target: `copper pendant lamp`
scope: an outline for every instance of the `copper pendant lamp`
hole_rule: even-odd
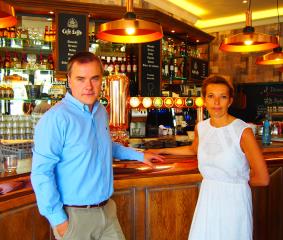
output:
[[[246,12],[246,26],[243,30],[243,32],[226,38],[224,39],[219,48],[220,50],[228,52],[256,52],[269,50],[278,47],[278,39],[274,36],[269,35],[261,33],[257,33],[254,31],[254,27],[252,27],[252,21],[251,12],[250,8],[251,0],[249,2],[249,8]]]
[[[256,60],[256,64],[261,65],[270,65],[283,64],[283,56],[282,47],[276,47],[278,48],[274,48],[272,52],[266,54],[257,58]]]
[[[283,64],[283,56],[282,47],[280,46],[278,47],[273,49],[273,51],[257,58],[256,60],[256,64],[261,65],[270,65]],[[278,0],[277,1],[277,6],[278,30],[278,41],[279,43],[280,29],[279,13],[278,6]]]
[[[96,36],[99,39],[111,42],[122,43],[141,43],[154,41],[159,40],[163,37],[163,33],[162,28],[160,24],[147,21],[139,19],[137,19],[135,14],[133,10],[133,0],[127,0],[127,11],[123,19],[118,20],[100,24],[98,32]]]
[[[5,1],[0,0],[0,28],[6,28],[11,27],[17,24],[17,20],[15,15],[15,11],[13,7],[9,4],[4,2]]]

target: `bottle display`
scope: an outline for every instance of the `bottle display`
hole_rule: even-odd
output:
[[[54,81],[54,77],[55,73],[54,68],[53,51],[53,43],[55,40],[56,30],[52,23],[46,21],[46,18],[37,18],[35,21],[42,23],[43,27],[30,26],[23,16],[20,22],[19,20],[20,25],[10,28],[0,29],[0,92],[1,114],[6,115],[13,115],[30,114],[33,108],[31,107],[43,98],[51,102],[50,98],[48,96],[48,92],[52,85],[57,85]],[[43,24],[46,24],[45,28]]]

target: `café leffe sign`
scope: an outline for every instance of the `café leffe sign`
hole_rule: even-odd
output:
[[[67,71],[67,66],[68,60],[76,53],[82,51],[87,51],[87,30],[86,32],[87,26],[87,16],[85,15],[74,14],[64,13],[58,13],[58,28],[57,26],[58,32],[58,71]]]

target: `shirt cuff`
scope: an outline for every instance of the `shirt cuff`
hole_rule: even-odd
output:
[[[133,155],[133,160],[137,160],[143,162],[144,160],[144,153],[142,152],[135,151]]]
[[[68,219],[67,215],[64,210],[65,209],[63,209],[58,212],[52,214],[46,215],[46,217],[50,223],[52,227],[56,227],[55,226],[60,224],[64,222]]]

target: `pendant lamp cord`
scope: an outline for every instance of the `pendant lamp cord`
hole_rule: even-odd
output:
[[[277,12],[278,26],[278,37],[280,37],[281,30],[280,23],[279,7],[279,2],[278,4],[279,0],[277,0]]]
[[[251,1],[253,0],[249,0],[248,11],[251,11]]]

